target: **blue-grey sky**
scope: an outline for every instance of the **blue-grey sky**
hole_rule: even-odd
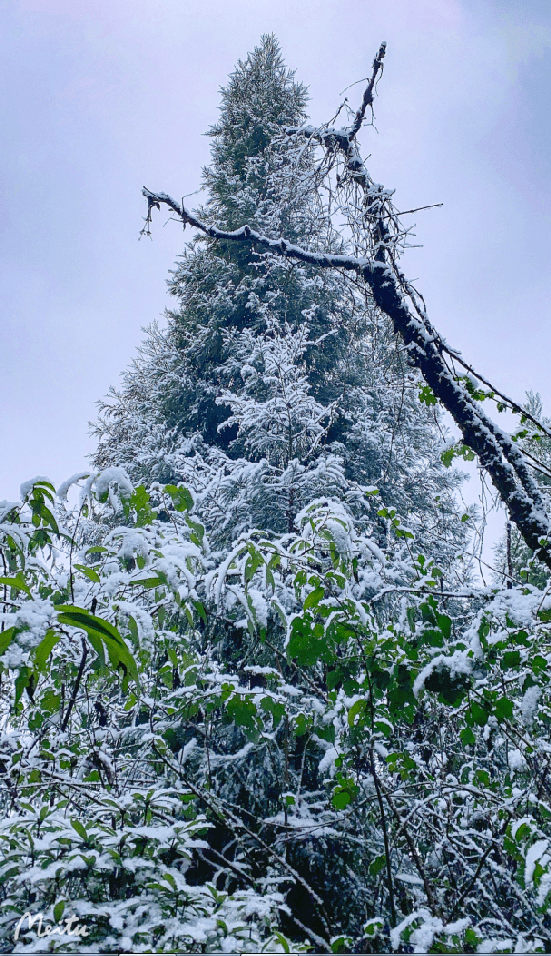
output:
[[[95,415],[95,403],[116,381],[142,339],[141,327],[162,316],[166,301],[165,279],[184,243],[180,227],[157,216],[153,242],[137,240],[144,213],[141,185],[181,196],[197,189],[210,142],[201,134],[216,120],[220,85],[265,32],[276,32],[287,62],[310,88],[312,120],[320,122],[333,114],[343,89],[366,75],[381,40],[388,40],[386,66],[376,105],[377,132],[366,130],[364,144],[373,178],[393,188],[400,209],[442,202],[444,207],[417,214],[417,240],[424,248],[410,250],[404,269],[425,296],[432,321],[454,346],[507,392],[522,400],[526,388],[540,391],[550,412],[549,360],[551,334],[547,279],[551,252],[551,0],[300,0],[51,0],[4,0],[0,12],[0,104],[2,133],[0,235],[0,497],[17,498],[20,482],[41,473],[58,482],[83,467],[93,446],[87,424]],[[352,103],[362,90],[358,85],[347,93]]]

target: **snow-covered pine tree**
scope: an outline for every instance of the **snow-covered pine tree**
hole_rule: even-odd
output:
[[[314,339],[331,330],[344,342],[345,334],[337,330],[342,321],[339,284],[314,278],[310,270],[284,264],[275,257],[235,249],[229,244],[221,249],[201,240],[190,243],[169,280],[169,292],[178,299],[178,307],[168,313],[168,329],[164,353],[160,354],[158,333],[151,329],[144,353],[127,378],[121,400],[147,372],[164,380],[147,409],[146,418],[154,416],[168,429],[175,428],[177,435],[200,435],[208,444],[227,449],[232,439],[231,431],[217,429],[228,418],[228,410],[216,403],[221,389],[231,385],[229,358],[233,341],[226,332],[248,330],[265,331],[267,313],[294,328],[302,324],[304,311],[308,310]],[[312,169],[307,150],[300,150],[283,135],[286,127],[305,118],[306,89],[284,65],[275,37],[266,35],[258,48],[239,64],[222,94],[221,120],[208,132],[213,141],[211,166],[204,170],[203,183],[209,197],[200,214],[231,229],[247,217],[274,236],[287,228],[294,237],[318,246],[327,223],[320,230],[319,211],[306,172]],[[337,387],[331,374],[336,343],[310,348],[307,358],[311,381],[323,401],[333,397]],[[98,459],[116,458],[121,446],[121,421],[127,418],[127,407],[119,418],[113,407],[103,407]]]
[[[385,503],[405,515],[425,550],[447,560],[456,550],[461,536],[453,496],[458,477],[440,465],[442,430],[438,409],[419,403],[417,375],[412,371],[385,319],[360,296],[346,277],[315,273],[307,265],[202,238],[188,245],[168,284],[179,305],[169,313],[166,333],[154,324],[122,384],[101,406],[96,431],[99,441],[94,463],[101,467],[117,462],[125,464],[135,480],[184,480],[196,490],[197,506],[215,544],[227,547],[238,533],[253,526],[281,532],[290,528],[298,510],[319,495],[343,497],[359,519],[387,533],[374,505],[362,490],[373,485],[384,491]],[[211,166],[203,171],[208,200],[200,212],[202,219],[232,230],[247,221],[269,236],[285,235],[310,248],[341,248],[342,242],[319,205],[312,157],[304,145],[285,135],[285,128],[303,121],[307,93],[284,64],[275,37],[266,35],[257,49],[238,65],[222,95],[220,120],[209,132],[213,140]]]

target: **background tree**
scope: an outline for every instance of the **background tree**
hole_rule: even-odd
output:
[[[184,480],[197,491],[197,509],[215,541],[228,546],[237,533],[250,526],[283,531],[307,502],[320,494],[342,496],[357,515],[386,535],[386,528],[361,489],[380,487],[388,504],[408,516],[423,547],[445,564],[464,541],[454,494],[460,479],[441,465],[440,450],[445,437],[438,406],[419,402],[420,381],[384,315],[347,278],[232,242],[218,242],[202,235],[191,243],[172,275],[168,289],[178,300],[178,308],[169,312],[166,334],[153,325],[120,390],[101,405],[96,431],[99,441],[94,464],[124,463],[135,480]],[[285,133],[288,127],[305,121],[305,89],[283,63],[275,38],[269,35],[244,62],[240,62],[223,92],[220,120],[209,132],[213,140],[212,165],[203,171],[207,202],[197,215],[230,231],[247,222],[274,239],[282,234],[313,249],[344,251],[343,241],[319,195],[319,173],[312,146]]]

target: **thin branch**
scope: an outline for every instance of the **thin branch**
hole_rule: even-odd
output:
[[[379,807],[383,837],[388,890],[392,921],[392,925],[396,926],[396,914],[391,859],[386,818],[380,783],[376,768],[373,742],[370,749],[371,770]]]
[[[291,875],[293,879],[300,883],[319,908],[320,916],[327,934],[331,935],[326,919],[323,901],[303,877],[279,854],[230,810],[227,806],[220,806],[214,793],[209,792],[193,784],[184,774],[181,767],[175,765],[153,744],[153,750],[165,765],[178,775],[195,795],[204,802],[221,821],[230,827],[239,840],[234,827],[241,829],[259,845]],[[328,952],[332,951],[328,943],[307,927],[302,927],[312,940]]]
[[[503,393],[484,377],[479,373],[455,351],[444,344],[443,349],[453,360],[458,362],[463,368],[471,374],[483,384],[495,395],[499,397],[505,403],[510,406],[512,411],[523,416],[527,420],[531,422],[542,432],[546,435],[551,438],[551,430],[547,428],[544,424],[533,416],[524,408]]]
[[[416,212],[426,210],[432,208],[442,207],[445,203],[435,203],[437,204],[432,204],[419,207],[412,209],[398,212],[399,216],[403,215],[412,214]]]
[[[88,651],[88,647],[83,637],[82,639],[82,646],[83,650],[80,663],[71,698],[68,704],[67,710],[63,719],[61,726],[61,733],[66,731],[71,713],[76,701],[85,667]]]
[[[438,915],[440,912],[440,908],[437,903],[432,887],[428,880],[422,861],[414,841],[406,826],[389,793],[380,781],[381,788],[393,814],[399,826],[399,830],[403,833],[418,872],[422,880],[428,901],[433,913]]]

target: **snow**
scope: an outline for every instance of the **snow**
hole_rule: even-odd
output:
[[[196,749],[197,745],[197,738],[192,738],[182,749],[179,753],[178,757],[180,765],[183,765],[186,761],[192,752]]]
[[[414,886],[423,886],[423,880],[418,876],[412,874],[401,872],[397,872],[395,875],[395,879],[396,879]]]
[[[392,296],[394,326],[407,338],[402,348],[436,374],[463,410],[467,410],[478,447],[488,452],[489,466],[516,485],[512,500],[530,508],[541,528],[549,520],[515,442],[477,411],[460,383],[443,373],[441,342],[421,306],[411,315],[405,293],[420,302],[405,281],[401,289],[390,261],[373,263],[368,240],[356,256],[321,252],[325,235],[312,250],[285,240],[274,208],[259,209],[256,231],[245,226],[230,233],[202,224],[162,193],[157,197],[210,237],[255,243],[255,261],[263,266],[241,277],[214,243],[185,255],[171,290],[181,297],[186,324],[185,293],[191,296],[197,358],[203,359],[215,328],[221,358],[208,385],[194,378],[169,336],[155,337],[155,371],[129,373],[129,390],[114,404],[113,432],[106,426],[105,461],[116,461],[115,446],[125,452],[128,470],[118,465],[93,474],[77,473],[60,487],[59,500],[65,502],[70,485],[82,480],[95,520],[81,524],[78,534],[100,536],[108,550],[97,563],[100,582],[71,581],[75,598],[85,608],[93,608],[126,632],[129,614],[137,623],[143,690],[119,732],[80,724],[80,698],[59,748],[59,714],[46,719],[55,762],[74,755],[69,745],[77,739],[77,768],[66,774],[54,766],[70,796],[67,813],[80,813],[102,852],[96,854],[94,880],[115,870],[109,849],[122,853],[121,865],[137,895],[108,903],[108,912],[84,897],[74,907],[110,917],[113,933],[102,947],[132,949],[140,925],[151,935],[167,932],[159,948],[175,946],[168,933],[204,949],[272,948],[258,928],[255,916],[267,930],[284,898],[268,892],[239,891],[215,900],[214,888],[185,885],[184,873],[193,849],[207,846],[192,835],[208,827],[199,817],[194,828],[168,790],[160,800],[159,785],[173,776],[186,795],[185,779],[203,788],[208,768],[215,785],[204,792],[206,803],[231,816],[236,866],[248,873],[253,856],[242,829],[250,796],[256,824],[278,850],[293,838],[302,842],[304,853],[324,854],[322,836],[352,844],[360,869],[350,875],[367,882],[366,850],[381,852],[379,820],[368,763],[361,751],[375,746],[381,779],[396,800],[404,827],[409,822],[432,842],[427,852],[428,877],[440,893],[439,873],[447,837],[469,847],[469,864],[455,856],[458,886],[469,884],[473,857],[484,863],[479,882],[486,885],[490,863],[495,881],[502,890],[506,879],[493,859],[484,856],[489,839],[498,840],[504,806],[510,814],[513,834],[535,841],[526,852],[524,877],[532,885],[537,864],[550,865],[548,842],[532,817],[517,819],[529,807],[536,806],[532,761],[495,732],[498,723],[491,717],[481,734],[484,765],[496,775],[489,789],[474,783],[480,753],[465,752],[455,728],[464,720],[464,710],[454,711],[451,734],[444,705],[431,698],[438,725],[426,736],[426,721],[405,726],[398,711],[384,743],[360,735],[353,766],[361,792],[358,813],[335,814],[324,775],[334,776],[337,756],[350,757],[347,713],[356,700],[367,699],[370,667],[375,660],[387,669],[404,662],[416,675],[414,691],[418,698],[435,669],[500,687],[499,644],[515,640],[511,622],[530,629],[535,648],[547,641],[543,627],[533,627],[537,610],[547,605],[538,590],[458,592],[462,610],[455,618],[451,647],[427,649],[420,640],[413,655],[401,642],[421,636],[421,625],[410,629],[409,611],[418,619],[428,576],[418,574],[409,543],[392,537],[391,521],[381,529],[376,510],[394,495],[398,528],[412,524],[416,553],[442,554],[450,591],[463,538],[453,531],[443,544],[433,520],[435,492],[453,495],[437,459],[447,437],[408,405],[408,386],[399,393],[399,408],[385,374],[393,388],[402,384],[389,357],[392,351],[375,343],[375,335],[352,341],[375,348],[377,357],[363,364],[370,379],[360,385],[349,384],[345,363],[354,364],[353,348],[322,373],[328,397],[323,404],[319,383],[313,387],[311,354],[336,347],[336,330],[348,332],[338,309],[302,308],[302,297],[315,302],[334,267],[357,272],[375,290]],[[300,613],[300,599],[321,581],[326,595],[316,624],[328,628],[345,615],[354,625],[354,640],[337,651],[328,646],[327,664],[346,671],[352,652],[365,668],[347,695],[322,687],[322,667],[318,661],[312,670],[286,662],[257,631],[272,624],[277,607],[283,620],[268,636],[283,645],[283,630]],[[168,523],[110,529],[135,476],[168,469],[192,489],[194,514],[207,528],[213,551],[190,542],[189,516],[170,511]],[[228,451],[191,435],[193,412],[179,403],[184,439],[147,416],[173,381],[229,415],[221,428],[232,426],[237,437]],[[21,863],[18,885],[56,879],[59,861],[50,861],[60,839],[71,839],[64,871],[80,868],[82,841],[69,833],[66,817],[47,818],[32,849],[41,857],[34,867]],[[30,660],[30,654],[58,612],[50,600],[20,597],[21,609],[11,610],[2,618],[26,626],[3,658],[15,669]],[[263,715],[262,703],[283,702],[291,733],[283,751],[282,730],[251,734],[224,719],[225,692],[255,702],[259,724]],[[395,949],[408,928],[415,953],[443,947],[437,937],[461,934],[470,925],[467,917],[447,924],[425,905],[407,917],[391,933]],[[523,689],[531,651],[523,651],[526,668],[507,675],[507,695],[514,701],[513,721],[525,737],[541,700],[547,707],[548,687]],[[410,907],[426,899],[422,880],[402,839],[393,839],[395,878]],[[480,895],[484,931],[492,934],[478,949],[494,953],[510,933],[505,918]],[[166,771],[150,758],[164,731],[181,725],[196,735],[176,754],[166,751]],[[23,773],[38,765],[37,734],[3,743],[1,758],[17,756]],[[25,572],[49,586],[42,593],[69,583],[67,571],[41,556]],[[354,144],[344,160],[366,176],[366,194],[391,213],[390,191],[371,182]],[[263,819],[262,787],[286,788],[297,803]],[[83,684],[92,703],[109,690],[109,721],[121,718],[118,692],[111,695],[110,675]],[[26,831],[38,830],[41,797],[28,816],[6,818],[22,847]],[[114,778],[116,790],[99,781],[83,781],[90,748]],[[387,757],[398,745],[414,758],[406,781],[388,770]],[[524,772],[528,787],[504,797],[499,786],[507,779],[506,752],[512,772]],[[310,725],[302,768],[293,749],[293,720]],[[517,892],[519,917],[528,926],[540,917],[532,908],[536,892]],[[186,900],[184,923],[162,910],[175,885]],[[269,889],[288,878],[283,858],[267,865],[262,887]],[[278,283],[291,257],[300,313]],[[182,863],[168,870],[157,852],[160,844],[177,844]],[[249,673],[264,673],[276,682],[277,692],[248,688]],[[245,213],[256,200],[251,179],[237,195],[235,208]],[[249,328],[232,325],[234,296],[243,296]],[[209,627],[197,626],[193,600],[205,602]],[[193,270],[198,264],[213,275],[206,294]],[[532,945],[511,928],[510,944],[518,953]],[[169,686],[175,660],[186,677],[176,690]],[[224,635],[240,647],[237,658],[224,658]],[[536,891],[543,905],[551,885],[548,869]],[[432,747],[429,781],[422,763],[423,741]],[[160,572],[167,583],[160,589],[138,586]],[[143,557],[145,566],[131,573],[124,570],[128,557]],[[378,475],[384,487],[379,501],[366,499]],[[10,519],[24,554],[30,536]],[[153,507],[168,497],[159,482],[152,492]],[[258,567],[250,581],[246,572],[251,555],[260,555]],[[333,442],[332,427],[343,413],[346,424]],[[266,564],[274,556],[272,584],[265,588]],[[480,641],[479,630],[484,616],[493,629]],[[132,855],[137,839],[147,841],[143,856]],[[534,754],[547,753],[545,740],[534,739]],[[167,613],[166,629],[156,625],[161,606]],[[328,127],[306,130],[313,137],[329,135]],[[151,723],[133,726],[146,707]],[[321,737],[330,728],[335,731],[334,745]],[[399,822],[389,815],[388,825],[395,837]],[[374,704],[385,713],[384,689]],[[350,137],[348,127],[333,130],[333,135]],[[492,651],[474,674],[485,647]],[[111,508],[97,501],[107,491]],[[224,939],[218,917],[229,925]],[[345,306],[344,285],[335,286]],[[411,380],[415,397],[420,375]],[[34,482],[23,483],[24,498]],[[464,602],[471,597],[480,614]],[[459,559],[458,582],[465,568]]]
[[[83,479],[86,479],[90,477],[90,471],[85,472],[79,472],[74,474],[60,485],[57,492],[57,495],[60,501],[66,501],[68,492],[71,486]]]
[[[525,862],[524,877],[525,885],[529,886],[533,879],[535,867],[537,862],[544,863],[543,859],[544,857],[546,862],[551,862],[550,856],[546,854],[549,843],[549,839],[540,839],[531,845],[526,855]]]
[[[335,773],[335,762],[338,756],[338,752],[335,747],[329,746],[318,765],[318,770],[320,774],[325,774],[328,770],[331,777],[333,777]]]
[[[98,495],[108,492],[112,483],[116,483],[122,491],[128,495],[131,495],[134,489],[127,472],[124,468],[117,466],[111,466],[100,472],[95,479],[95,488]]]
[[[21,482],[20,489],[21,500],[24,501],[29,494],[32,490],[33,486],[37,483],[42,482],[46,482],[51,483],[49,478],[44,476],[36,476],[35,478],[22,483]]]
[[[526,769],[526,762],[520,750],[516,748],[510,748],[508,755],[508,762],[510,769],[517,772]]]
[[[473,662],[468,650],[455,650],[452,655],[438,655],[426,664],[416,678],[413,687],[414,696],[418,698],[424,687],[425,683],[433,672],[448,669],[452,679],[457,676],[465,675],[469,676],[472,672],[473,668]]]
[[[541,688],[535,685],[526,690],[521,702],[521,713],[523,722],[526,726],[530,726],[534,719],[537,709],[538,702],[541,696]]]
[[[253,609],[256,622],[260,627],[266,627],[268,619],[268,604],[262,592],[255,588],[248,587],[247,594]]]

